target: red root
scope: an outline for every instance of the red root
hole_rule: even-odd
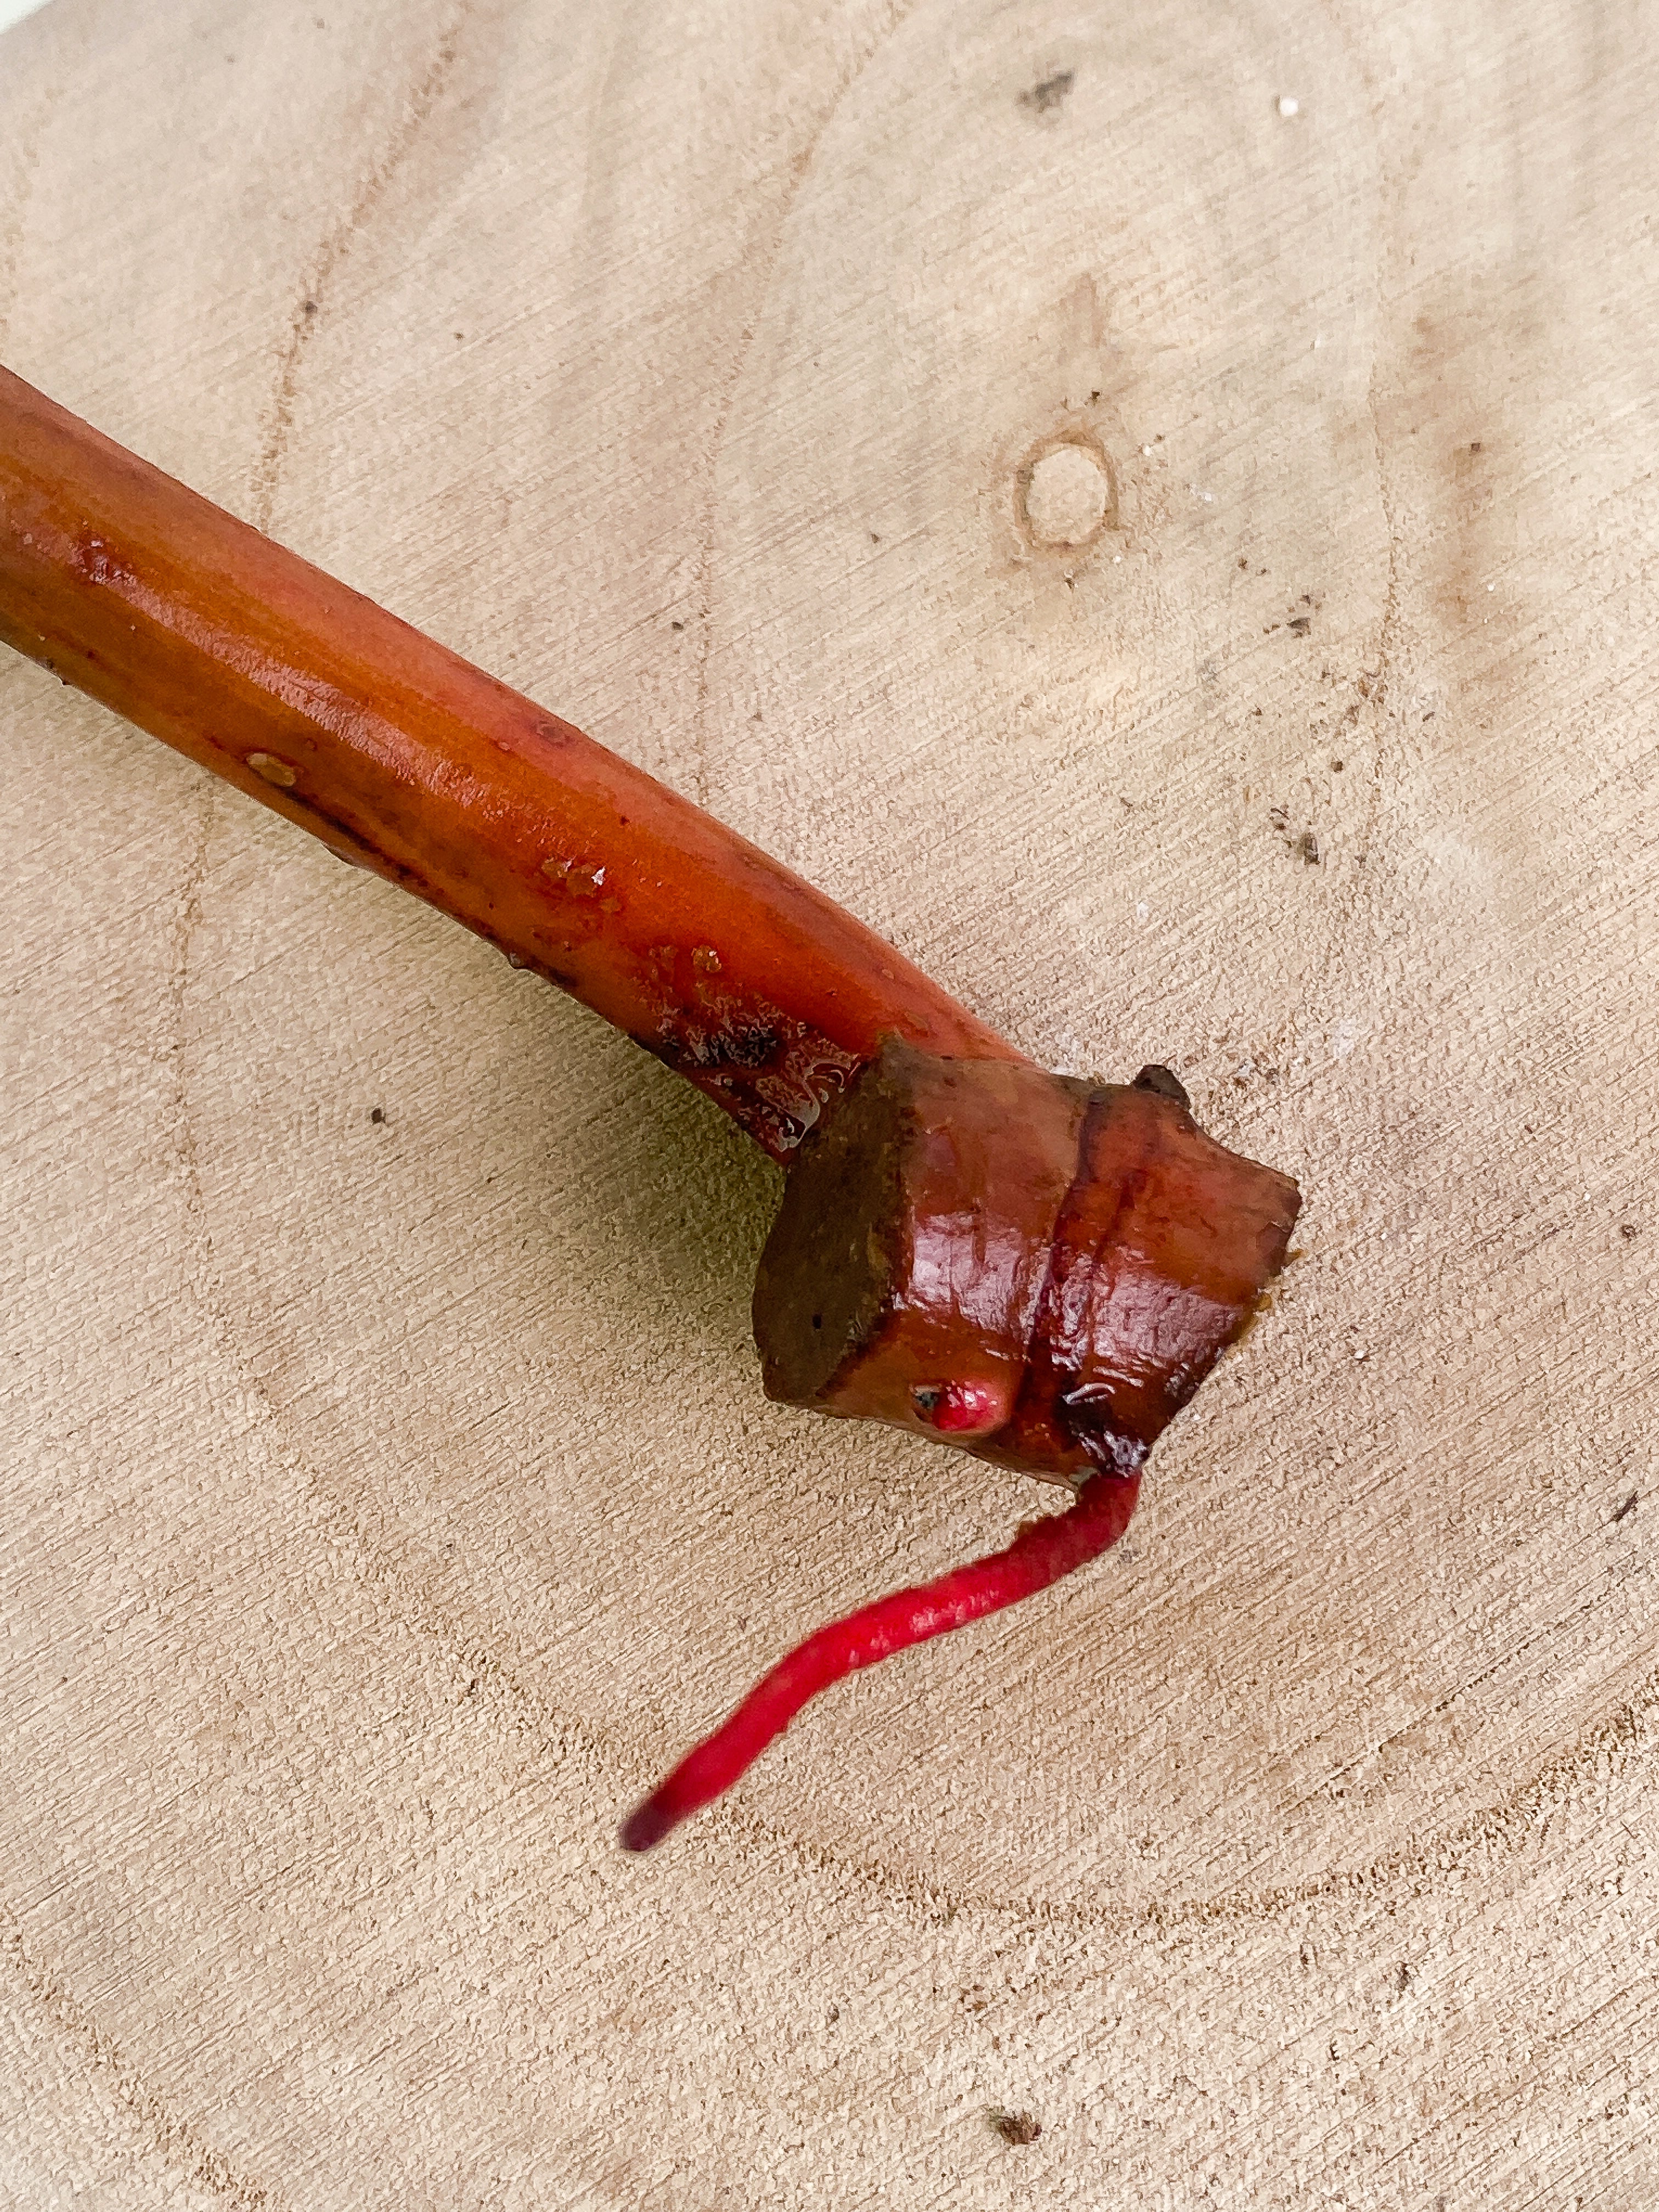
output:
[[[1100,1471],[1082,1481],[1071,1510],[1024,1524],[1006,1550],[946,1573],[931,1583],[897,1591],[817,1631],[764,1675],[720,1727],[692,1750],[631,1814],[620,1829],[620,1842],[629,1851],[647,1851],[736,1782],[810,1699],[846,1675],[916,1644],[957,1629],[1039,1591],[1100,1555],[1123,1534],[1136,1504],[1140,1477]]]

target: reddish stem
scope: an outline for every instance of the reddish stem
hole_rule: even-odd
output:
[[[830,899],[624,760],[118,447],[0,368],[0,638],[325,841],[334,852],[404,885],[574,995],[711,1096],[782,1164],[888,1033],[939,1054],[1019,1061],[1022,1055]]]
[[[1101,1472],[1085,1479],[1070,1510],[1023,1525],[1006,1549],[948,1572],[930,1583],[902,1589],[821,1628],[764,1675],[720,1728],[693,1749],[632,1813],[620,1829],[620,1841],[630,1851],[645,1851],[735,1783],[811,1698],[845,1676],[915,1644],[957,1629],[1037,1592],[1098,1556],[1124,1534],[1138,1498],[1139,1476]]]

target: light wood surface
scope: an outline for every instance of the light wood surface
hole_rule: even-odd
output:
[[[642,1864],[613,1849],[618,1814],[771,1656],[827,1613],[1000,1540],[1042,1495],[948,1455],[764,1405],[746,1310],[775,1175],[702,1101],[569,1003],[21,663],[0,668],[0,2203],[21,2207],[513,2208],[1607,2208],[1659,2204],[1659,1650],[1656,1404],[1659,436],[1659,12],[1582,1],[1105,6],[988,0],[57,0],[0,42],[0,358],[66,404],[666,778],[845,901],[1027,1050],[1078,1071],[1174,1065],[1218,1135],[1299,1176],[1308,1206],[1279,1304],[1168,1434],[1129,1542],[1088,1577],[824,1699],[726,1806]],[[1042,2124],[1010,2144],[988,2109]]]

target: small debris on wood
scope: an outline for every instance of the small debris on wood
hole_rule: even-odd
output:
[[[1021,104],[1030,107],[1039,115],[1048,114],[1061,106],[1075,82],[1075,72],[1068,69],[1054,72],[1020,95]]]
[[[1616,1525],[1634,1513],[1638,1504],[1639,1492],[1632,1491],[1613,1516],[1613,1525]]]
[[[999,2107],[993,2107],[986,2113],[987,2124],[1009,2145],[1024,2146],[1034,2142],[1042,2134],[1041,2123],[1029,2112],[1015,2112]]]

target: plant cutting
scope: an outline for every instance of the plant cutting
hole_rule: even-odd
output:
[[[1024,1526],[1003,1552],[830,1624],[788,1656],[623,1824],[623,1844],[643,1850],[732,1784],[807,1699],[847,1673],[1026,1596],[1100,1554],[1127,1527],[1151,1444],[1245,1324],[1282,1260],[1300,1200],[1289,1178],[1230,1152],[1200,1130],[1176,1077],[1150,1066],[1128,1085],[1091,1084],[1042,1070],[837,905],[657,781],[160,471],[0,369],[0,639],[321,839],[339,856],[412,890],[592,1007],[714,1099],[787,1172],[783,1201],[758,1266],[752,1318],[767,1395],[833,1415],[872,1419],[1070,1489],[1070,1507]]]

